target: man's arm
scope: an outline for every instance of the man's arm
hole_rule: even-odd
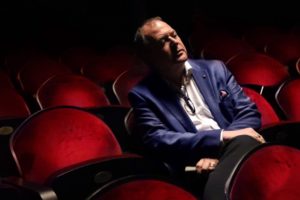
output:
[[[187,164],[194,163],[202,157],[217,157],[221,146],[220,135],[221,130],[215,130],[201,131],[197,133],[187,132],[180,132],[172,130],[163,123],[156,115],[153,111],[154,109],[144,99],[142,95],[137,92],[130,92],[129,98],[134,108],[134,112],[137,117],[135,119],[135,127],[133,127],[133,133],[135,137],[140,139],[145,147],[155,153],[167,160],[185,163]],[[171,113],[163,113],[167,115]]]

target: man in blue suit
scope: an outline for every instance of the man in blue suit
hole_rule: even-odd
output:
[[[134,124],[131,128],[133,136],[140,141],[148,154],[163,160],[178,172],[183,170],[185,166],[194,166],[199,175],[208,172],[208,176],[201,199],[208,200],[220,200],[225,199],[224,190],[225,183],[235,165],[242,156],[248,151],[259,144],[265,142],[262,136],[254,130],[260,128],[260,114],[257,110],[256,106],[243,92],[240,86],[222,62],[217,60],[195,60],[189,59],[186,47],[174,29],[160,18],[156,17],[146,20],[138,29],[135,36],[135,42],[137,49],[137,54],[150,69],[150,74],[132,89],[129,94],[129,100],[133,108],[134,116]]]

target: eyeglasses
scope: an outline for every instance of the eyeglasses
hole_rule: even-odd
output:
[[[195,107],[192,101],[189,97],[187,92],[186,87],[185,85],[182,85],[180,95],[184,100],[186,105],[192,113],[193,114],[195,114],[196,110],[195,111]]]

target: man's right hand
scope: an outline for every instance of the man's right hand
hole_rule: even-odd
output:
[[[259,142],[261,143],[265,143],[265,141],[263,137],[257,132],[252,128],[245,128],[243,129],[236,130],[230,131],[225,131],[224,129],[223,134],[223,141],[225,142],[229,140],[234,138],[235,137],[242,135],[247,135],[253,138]]]

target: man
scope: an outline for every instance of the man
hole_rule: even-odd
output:
[[[184,44],[174,29],[160,18],[156,17],[146,20],[137,30],[135,40],[138,55],[150,69],[151,73],[129,92],[129,101],[134,109],[135,123],[132,130],[133,136],[139,139],[149,155],[153,155],[168,163],[171,167],[179,172],[183,170],[185,166],[195,166],[198,173],[209,172],[202,199],[207,200],[218,200],[225,199],[224,190],[225,183],[232,170],[239,159],[248,151],[265,140],[254,130],[260,127],[260,115],[254,103],[243,93],[242,89],[237,83],[232,75],[227,69],[222,62],[215,60],[196,60],[188,59],[188,54]]]

